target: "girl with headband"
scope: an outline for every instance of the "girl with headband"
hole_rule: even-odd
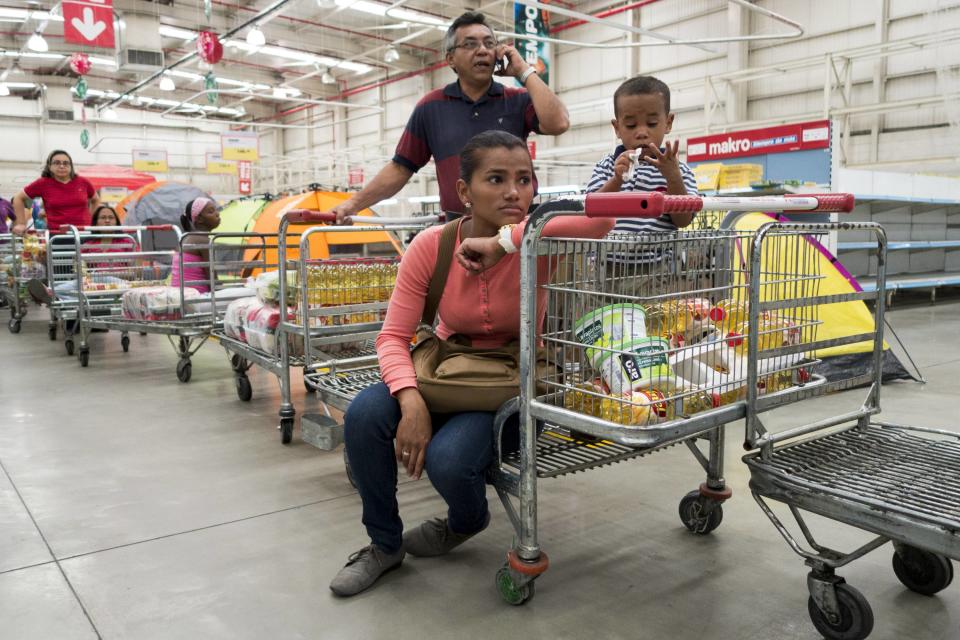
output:
[[[184,240],[182,258],[183,270],[181,275],[180,268],[180,261],[175,261],[172,266],[170,287],[179,287],[182,279],[184,286],[193,288],[202,293],[210,292],[209,259],[209,252],[206,247],[207,239],[198,235],[191,235]],[[217,228],[220,223],[219,207],[211,198],[199,197],[187,204],[184,213],[181,217],[181,226],[184,232],[194,231],[207,233]]]

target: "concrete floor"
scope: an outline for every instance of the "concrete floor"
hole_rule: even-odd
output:
[[[687,534],[676,514],[679,497],[699,484],[703,473],[684,449],[676,448],[642,460],[541,484],[541,540],[553,566],[537,583],[537,596],[523,608],[503,604],[492,585],[514,533],[496,501],[490,529],[444,559],[410,559],[372,591],[346,601],[333,597],[326,586],[349,554],[366,543],[359,520],[360,504],[343,473],[341,452],[323,453],[297,440],[284,447],[275,428],[278,397],[275,379],[253,370],[254,401],[241,404],[223,351],[209,343],[194,358],[193,380],[184,386],[175,379],[175,356],[164,338],[132,336],[131,352],[122,353],[116,334],[96,334],[88,370],[47,339],[43,315],[34,308],[20,335],[0,334],[0,639],[145,638],[611,638],[816,639],[806,611],[805,570],[750,498],[740,457],[741,424],[732,425],[727,445],[728,481],[734,492],[720,528],[707,538]],[[928,378],[929,384],[897,383],[884,388],[884,417],[891,421],[955,429],[960,385],[960,301],[893,309],[889,317]],[[871,639],[960,639],[960,588],[956,585],[935,597],[922,597],[903,589],[890,568],[889,546],[840,571],[871,602],[877,622]],[[425,480],[401,484],[401,510],[409,525],[442,512],[442,502]],[[812,524],[824,542],[843,547],[867,536],[819,519]],[[821,399],[803,412],[830,414],[861,400],[863,391]],[[317,404],[295,385],[298,410]]]

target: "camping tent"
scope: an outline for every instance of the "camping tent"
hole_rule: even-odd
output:
[[[859,300],[853,301],[821,305],[816,310],[816,316],[820,322],[816,329],[817,340],[826,340],[874,332],[874,318],[864,302]],[[817,350],[817,357],[822,360],[817,371],[829,380],[841,380],[865,374],[870,370],[873,351],[873,341],[868,341]],[[804,241],[812,244],[817,265],[813,267],[820,277],[816,282],[817,295],[829,295],[846,294],[862,291],[860,285],[833,254],[812,236],[806,235]],[[722,227],[744,232],[753,232],[772,220],[788,221],[788,217],[778,214],[753,212],[749,213],[730,213],[723,221]],[[912,378],[885,342],[884,347],[883,380],[888,380]],[[733,258],[738,264],[749,265],[748,243],[738,243],[738,255]],[[778,256],[775,252],[769,259],[786,262],[797,258],[797,252],[781,250]],[[761,267],[768,273],[787,273],[791,268],[765,264]],[[735,269],[735,273],[744,273]]]
[[[151,174],[139,172],[129,168],[112,165],[95,165],[90,167],[78,168],[78,174],[90,181],[95,189],[99,190],[103,187],[121,187],[130,191],[134,191],[149,184],[157,182],[156,178]]]
[[[249,198],[243,198],[232,201],[223,206],[220,212],[221,222],[217,229],[217,233],[241,233],[248,230],[270,202],[270,199],[260,196]],[[242,239],[238,238],[235,243],[240,244]]]
[[[318,211],[327,211],[350,197],[349,193],[313,191],[276,200],[265,207],[248,231],[266,234],[273,234],[277,233],[283,214],[295,209],[306,209]],[[350,245],[384,243],[391,243],[400,253],[400,246],[389,233],[378,232],[335,232],[315,234],[311,236],[311,259],[327,259],[331,256],[330,245]],[[287,241],[292,246],[297,246],[299,242],[299,235],[305,226],[291,226]],[[245,253],[245,260],[252,261],[260,259],[260,249],[252,248]],[[277,264],[276,250],[267,249],[265,258],[268,264]],[[288,251],[288,259],[298,259],[299,250]],[[366,209],[360,213],[361,217],[374,215],[372,210]]]
[[[188,184],[162,181],[153,183],[139,189],[125,198],[117,208],[118,213],[125,224],[133,225],[154,224],[174,224],[179,226],[180,218],[189,202],[199,197],[210,197],[198,188]]]

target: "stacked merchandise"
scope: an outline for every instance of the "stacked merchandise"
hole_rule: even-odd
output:
[[[15,269],[15,256],[11,253],[4,253],[3,262],[0,266],[0,275],[11,289],[17,286],[18,279],[22,286],[31,279],[45,279],[46,275],[45,258],[46,260],[45,245],[43,239],[33,235],[25,235],[22,241],[22,249],[19,255],[19,269]],[[21,291],[21,296],[25,292]]]
[[[644,305],[624,303],[613,304],[590,312],[579,319],[573,329],[577,343],[583,345],[586,365],[572,384],[568,377],[563,400],[565,408],[624,425],[643,427],[690,415],[746,398],[746,355],[752,333],[748,321],[748,304],[744,301],[723,300],[714,304],[704,298],[688,298]],[[760,360],[758,367],[761,377],[757,385],[758,394],[772,393],[806,382],[809,377],[802,365],[803,353]],[[774,312],[765,312],[756,331],[760,351],[800,344],[803,340],[797,323]]]
[[[133,320],[164,321],[178,320],[182,318],[182,307],[179,288],[164,286],[147,286],[132,288],[124,293],[121,300],[121,313],[124,318]],[[184,287],[183,303],[202,297],[196,289]]]
[[[277,337],[281,316],[281,310],[278,272],[272,271],[262,274],[248,283],[256,292],[256,296],[250,296],[232,300],[227,306],[224,317],[224,334],[245,343],[257,350],[276,357],[280,351]],[[287,311],[287,319],[294,319],[293,311],[290,305],[296,300],[296,273],[290,272],[288,280],[287,304],[282,305]],[[302,335],[287,333],[289,354],[295,357],[302,355],[303,351]]]

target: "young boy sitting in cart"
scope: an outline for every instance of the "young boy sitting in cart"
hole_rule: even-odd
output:
[[[621,144],[596,164],[586,192],[615,192],[619,191],[660,192],[671,195],[697,195],[696,179],[691,169],[679,159],[679,140],[664,142],[664,138],[671,131],[675,116],[670,110],[670,89],[665,83],[652,76],[636,76],[620,85],[614,95],[614,119],[610,121]],[[627,253],[618,250],[607,257],[608,273],[617,283],[621,293],[637,295],[635,278],[629,277],[652,272],[652,264],[667,269],[671,253],[646,247]],[[656,218],[622,218],[617,220],[613,233],[650,234],[675,231],[690,224],[695,214],[662,214]],[[622,290],[628,283],[630,291]]]

